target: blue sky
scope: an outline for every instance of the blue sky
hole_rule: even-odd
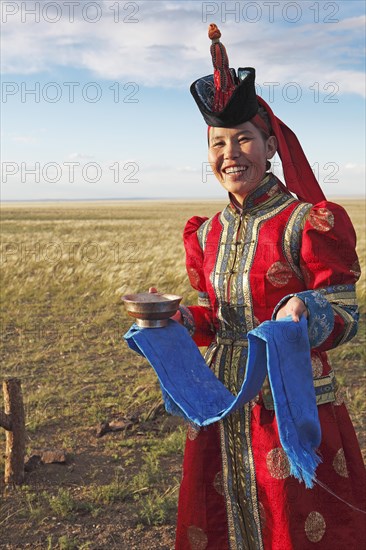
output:
[[[258,91],[279,117],[296,132],[327,196],[363,195],[365,178],[364,67],[365,18],[363,1],[247,1],[241,2],[149,1],[121,2],[114,0],[87,1],[3,1],[1,5],[2,31],[2,87],[1,106],[2,200],[137,198],[225,198],[225,193],[207,167],[206,127],[188,89],[192,81],[212,72],[207,25],[214,21],[220,28],[232,67],[251,66],[256,67]],[[275,161],[275,173],[282,175],[278,157]]]

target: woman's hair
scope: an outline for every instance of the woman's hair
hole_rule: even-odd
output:
[[[263,106],[259,106],[257,114],[249,121],[255,126],[256,126],[261,133],[264,140],[268,139],[269,135],[273,135],[273,132],[267,112]]]
[[[260,132],[265,142],[272,134],[273,136],[273,131],[271,126],[269,117],[265,108],[260,105],[258,109],[257,114],[251,119],[247,122],[251,122]],[[209,137],[211,126],[208,126],[207,139],[208,137],[208,146],[209,144]]]
[[[270,132],[270,134],[272,134],[272,130],[270,120],[267,112],[263,106],[259,106],[258,113],[265,122]]]

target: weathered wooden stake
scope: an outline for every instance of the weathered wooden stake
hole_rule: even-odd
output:
[[[3,381],[4,405],[4,411],[0,411],[0,424],[6,431],[6,450],[5,473],[4,480],[6,485],[12,485],[21,484],[24,479],[25,436],[25,418],[20,379],[11,378]]]

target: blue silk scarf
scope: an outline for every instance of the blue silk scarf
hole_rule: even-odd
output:
[[[299,323],[293,322],[289,316],[279,321],[266,321],[248,333],[248,355],[245,378],[239,393],[235,396],[219,381],[205,362],[198,348],[185,328],[176,322],[170,321],[166,328],[142,329],[134,324],[124,336],[130,348],[146,358],[154,369],[158,377],[167,411],[180,416],[199,426],[205,426],[220,420],[257,396],[267,374],[272,392],[281,445],[286,453],[291,467],[291,474],[311,488],[315,479],[315,469],[321,461],[316,452],[321,440],[321,434],[312,375],[309,343],[306,318],[302,317]]]

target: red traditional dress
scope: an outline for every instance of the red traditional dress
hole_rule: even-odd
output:
[[[318,485],[308,490],[291,475],[288,460],[280,444],[270,389],[266,382],[256,400],[208,428],[188,430],[179,500],[176,549],[239,550],[327,550],[362,549],[365,542],[365,515],[346,504],[365,510],[366,476],[355,432],[339,392],[326,351],[351,339],[356,333],[358,320],[354,286],[360,274],[355,248],[355,233],[346,212],[340,206],[324,201],[314,206],[300,201],[289,194],[276,177],[268,174],[261,184],[244,200],[242,212],[231,204],[210,219],[194,217],[187,223],[184,234],[188,273],[192,286],[199,291],[199,305],[183,309],[184,320],[198,346],[208,346],[205,359],[220,380],[235,394],[243,382],[247,357],[247,332],[271,317],[290,295],[298,295],[307,305],[314,380],[323,439],[319,451],[322,461],[316,472],[318,480],[339,496],[340,500]]]

